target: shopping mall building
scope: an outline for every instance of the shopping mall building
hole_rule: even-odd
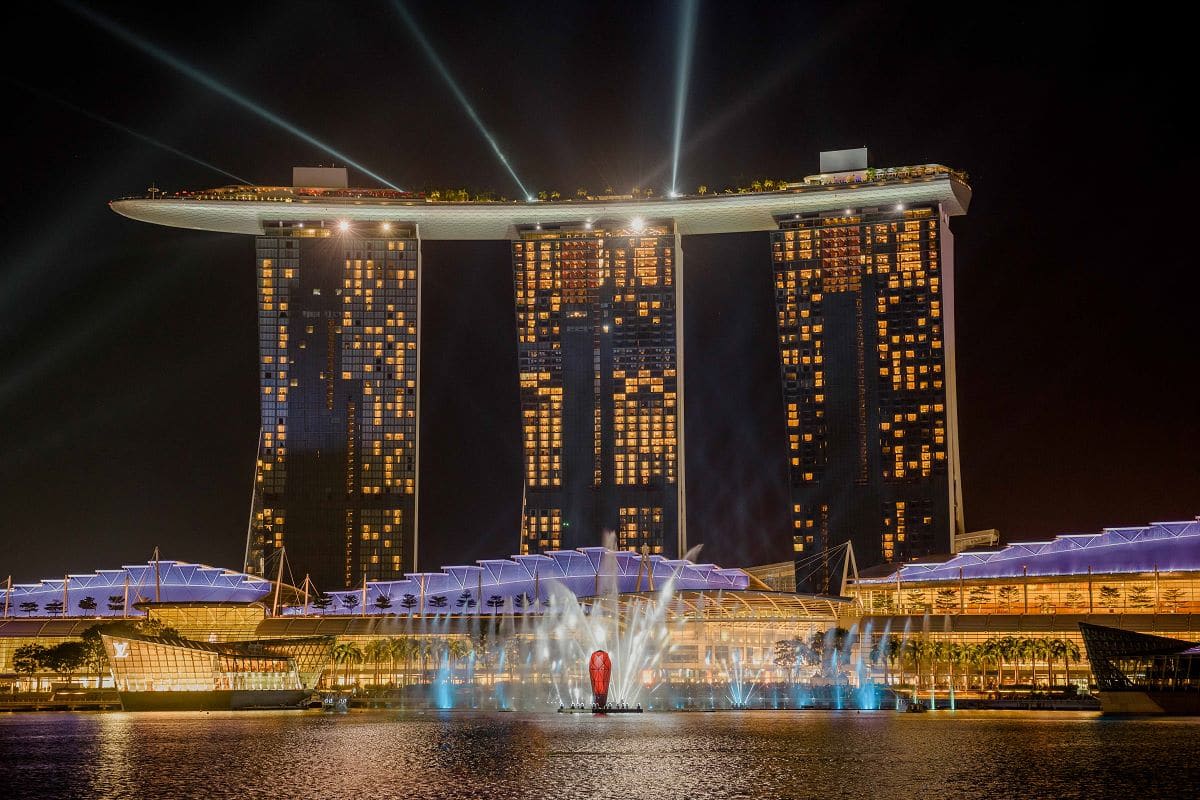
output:
[[[937,656],[1000,640],[1080,642],[1080,621],[1194,642],[1200,638],[1200,518],[965,552],[947,560],[918,562],[849,577],[838,597],[771,590],[750,571],[596,547],[517,556],[405,576],[404,580],[367,582],[357,589],[319,595],[244,573],[167,560],[13,586],[4,592],[0,636],[0,683],[17,692],[63,680],[65,676],[18,670],[13,655],[26,644],[49,646],[78,639],[97,623],[150,619],[174,629],[185,643],[157,640],[136,646],[204,649],[214,666],[213,685],[276,685],[295,672],[302,688],[425,684],[542,685],[562,684],[530,704],[567,702],[583,684],[574,665],[592,648],[607,648],[629,665],[623,679],[647,701],[664,686],[676,694],[708,692],[720,702],[758,702],[782,685],[871,682],[910,685],[924,658],[929,689],[954,678],[938,678]],[[1047,652],[1017,649],[1005,654],[998,685],[984,680],[966,688],[987,689],[1092,680],[1085,653],[1047,667]],[[313,641],[329,643],[324,671],[288,662],[287,643],[302,643],[310,662]],[[805,656],[836,631],[841,665]],[[257,675],[233,675],[249,641],[258,643]],[[142,687],[171,676],[124,675],[115,669],[118,680]],[[80,669],[76,681],[95,685],[95,676]],[[164,655],[153,663],[169,672],[172,661]]]
[[[904,637],[958,645],[977,645],[1007,637],[1029,640],[1070,640],[1081,650],[1081,660],[1054,669],[1067,669],[1074,683],[1090,679],[1090,667],[1082,650],[1081,622],[1193,641],[1200,637],[1200,517],[1190,521],[1154,523],[1138,527],[1107,528],[1098,533],[1063,535],[1048,541],[1019,543],[961,553],[951,558],[879,567],[848,581],[842,593],[853,599],[862,623],[877,631],[889,630]],[[1015,665],[1026,681],[1033,681],[1034,657],[1019,657],[1025,662]]]

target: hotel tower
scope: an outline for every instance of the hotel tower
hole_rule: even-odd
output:
[[[524,473],[524,490],[520,550],[524,554],[599,544],[605,529],[614,532],[618,549],[678,557],[686,550],[683,523],[683,465],[681,267],[679,238],[672,223],[647,223],[640,219],[617,222],[520,226],[512,246],[519,357]]]
[[[828,589],[833,549],[852,541],[859,565],[952,551],[962,522],[955,392],[951,216],[965,214],[972,194],[964,175],[939,164],[870,170],[864,150],[823,153],[821,174],[745,191],[665,197],[602,196],[545,202],[449,201],[397,190],[348,187],[344,170],[295,170],[292,186],[236,186],[112,201],[118,214],[156,224],[253,236],[257,252],[261,429],[246,557],[247,571],[271,575],[284,548],[294,581],[308,573],[320,591],[361,586],[364,580],[388,580],[416,570],[421,241],[510,241],[518,339],[523,495],[517,550],[527,554],[598,544],[610,529],[620,549],[676,557],[686,553],[682,236],[768,231],[773,266],[790,481],[789,527],[782,531],[741,530],[723,535],[763,537],[792,552],[804,588]]]
[[[842,197],[826,208],[779,216],[771,241],[790,480],[792,545],[800,586],[827,592],[831,585],[827,560],[815,557],[851,541],[858,564],[869,565],[952,552],[955,535],[963,531],[955,384],[953,297],[953,248],[948,209],[930,200],[893,203],[861,203]],[[885,180],[896,171],[867,169],[865,149],[822,154],[822,181],[851,183]]]
[[[387,221],[338,221],[297,217],[267,222],[256,239],[261,427],[252,511],[246,551],[248,572],[264,575],[274,553],[286,547],[287,561],[308,575],[321,591],[360,586],[363,580],[393,580],[415,569],[420,268],[419,246],[414,225]],[[299,170],[298,185],[337,189],[345,187],[345,170]]]

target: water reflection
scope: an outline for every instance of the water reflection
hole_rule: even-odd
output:
[[[507,798],[826,797],[905,799],[935,797],[1104,797],[1193,796],[1200,779],[1194,748],[1200,720],[1106,720],[1090,714],[966,712],[918,715],[883,712],[748,712],[660,714],[603,718],[551,714],[358,712],[347,714],[245,712],[157,714],[17,714],[0,717],[0,784],[11,789],[9,796],[146,798],[159,797],[288,797]]]

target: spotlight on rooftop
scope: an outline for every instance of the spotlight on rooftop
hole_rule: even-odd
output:
[[[173,69],[214,92],[250,111],[259,117],[279,127],[331,156],[352,166],[391,189],[402,191],[399,187],[351,158],[241,94],[188,63],[166,51],[97,11],[68,0],[65,4],[73,11],[127,44]]]
[[[101,115],[75,105],[49,93],[10,78],[11,82],[36,95],[89,118],[113,129],[127,134],[152,146],[180,157],[197,165],[219,173],[232,179],[239,183],[249,185],[250,181],[154,138]]]
[[[431,63],[436,69],[470,119],[487,142],[502,165],[510,175],[529,203],[533,201],[529,191],[520,179],[501,150],[497,141],[480,117],[430,42],[419,27],[415,19],[399,0],[393,0],[393,6]]]
[[[682,136],[695,35],[698,3],[694,0],[684,0],[681,7],[681,12],[676,69],[676,88],[674,129],[672,155],[671,194],[674,198],[678,183],[678,171],[682,140]]]

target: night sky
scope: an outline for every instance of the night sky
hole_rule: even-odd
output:
[[[797,179],[816,171],[819,150],[869,145],[876,167],[940,162],[969,172],[975,195],[968,217],[955,219],[961,447],[967,524],[1017,540],[1200,515],[1200,397],[1197,393],[1200,292],[1189,201],[1198,177],[1194,132],[1182,127],[1192,89],[1186,47],[1167,21],[1098,17],[1099,6],[976,9],[974,4],[765,4],[702,2],[680,168],[680,187],[740,185],[759,177]],[[146,560],[157,544],[165,557],[239,568],[244,548],[258,421],[252,239],[133,223],[109,211],[106,201],[156,185],[169,190],[225,185],[230,179],[86,116],[96,113],[255,183],[287,184],[292,166],[329,162],[331,157],[100,30],[67,6],[46,3],[7,12],[3,255],[0,276],[0,572],[19,581]],[[516,187],[388,3],[93,4],[89,5],[406,189],[460,186],[517,196]],[[559,3],[418,3],[409,6],[526,184],[535,189],[668,187],[679,13],[675,4]],[[785,446],[766,233],[685,238],[689,534],[708,560],[733,565],[788,558]],[[425,243],[420,503],[422,569],[515,551],[521,494],[515,323],[507,243]]]

